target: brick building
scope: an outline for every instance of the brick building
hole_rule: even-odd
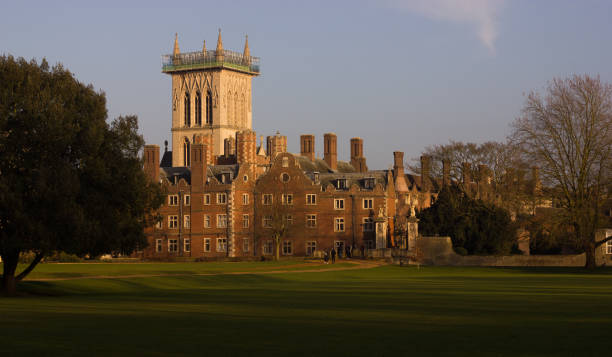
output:
[[[393,170],[368,170],[363,150],[364,142],[362,138],[350,138],[350,161],[339,161],[337,154],[337,135],[327,132],[323,139],[323,159],[316,158],[314,135],[300,136],[300,154],[287,153],[287,137],[278,133],[259,140],[252,128],[251,79],[259,74],[259,58],[251,57],[247,38],[243,53],[224,50],[220,32],[216,49],[181,54],[176,37],[173,54],[164,56],[162,71],[172,76],[172,151],[166,143],[163,154],[157,145],[146,145],[144,153],[144,170],[152,180],[161,182],[167,193],[166,203],[158,211],[159,224],[146,230],[149,246],[140,255],[150,258],[190,257],[195,258],[244,257],[274,254],[275,248],[271,236],[274,220],[283,219],[290,227],[280,246],[281,254],[299,256],[312,255],[323,249],[368,248],[384,248],[397,245],[395,224],[398,220],[430,205],[443,181],[428,177],[429,157],[422,157],[422,177],[404,173],[403,153],[395,152]]]

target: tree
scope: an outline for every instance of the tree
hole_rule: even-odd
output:
[[[257,230],[257,235],[261,237],[272,237],[275,245],[275,259],[280,260],[280,248],[284,239],[290,232],[293,226],[293,216],[290,209],[292,202],[288,201],[289,194],[283,194],[277,196],[275,200],[271,195],[271,204],[262,206],[262,228]]]
[[[418,214],[420,234],[426,236],[450,236],[455,249],[462,248],[471,254],[508,254],[516,241],[516,227],[511,221],[508,212],[503,209],[476,199],[472,199],[457,186],[446,186],[441,190],[435,203]]]
[[[144,141],[137,131],[137,117],[120,117],[108,125],[104,94],[96,92],[91,85],[87,86],[79,82],[59,64],[51,69],[45,60],[40,63],[4,56],[0,59],[0,186],[0,256],[3,261],[2,289],[5,293],[15,294],[17,282],[23,279],[47,254],[59,250],[83,256],[114,252],[129,253],[137,247],[146,245],[143,228],[152,222],[147,214],[161,204],[160,187],[146,179],[138,156]],[[16,273],[20,253],[35,252],[35,258],[24,271]]]
[[[612,86],[607,83],[602,83],[599,77],[591,77],[587,75],[577,75],[566,79],[554,79],[547,88],[544,97],[535,92],[529,94],[523,109],[523,115],[514,122],[513,140],[520,146],[522,154],[527,161],[536,163],[541,168],[542,182],[552,188],[551,193],[556,204],[562,209],[564,221],[572,228],[575,238],[586,253],[586,268],[596,267],[595,249],[611,238],[596,242],[595,234],[602,218],[601,209],[603,204],[610,196],[612,181]]]

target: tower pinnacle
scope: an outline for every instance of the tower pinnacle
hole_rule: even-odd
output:
[[[250,56],[250,52],[248,40],[248,35],[246,35],[245,45],[243,55],[245,58],[247,61]]]
[[[217,42],[216,53],[216,61],[219,62],[223,62],[224,58],[223,46],[221,34],[221,30],[219,27],[218,44]]]
[[[206,42],[204,39],[203,44],[202,51],[205,55],[206,53]]]
[[[174,46],[173,55],[176,56],[176,55],[180,54],[180,52],[178,42],[178,35],[179,34],[175,33],[175,37]]]

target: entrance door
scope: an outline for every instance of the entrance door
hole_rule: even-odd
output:
[[[335,241],[335,249],[338,255],[338,258],[341,258],[343,255],[344,257],[345,249],[344,251],[345,247],[344,241]]]

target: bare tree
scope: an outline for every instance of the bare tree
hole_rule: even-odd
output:
[[[256,235],[260,238],[272,238],[275,245],[275,257],[278,261],[280,257],[280,248],[283,242],[283,239],[288,236],[291,231],[293,226],[292,203],[293,195],[285,193],[274,197],[270,193],[270,205],[262,205],[261,212],[262,220],[261,227],[256,229]]]
[[[611,238],[596,242],[595,233],[602,217],[601,211],[602,203],[609,199],[612,177],[612,85],[601,82],[600,77],[580,76],[576,75],[567,79],[555,79],[549,84],[544,97],[534,91],[528,95],[523,111],[523,116],[515,121],[513,139],[521,148],[524,159],[540,166],[543,183],[551,187],[557,205],[562,208],[564,221],[572,228],[577,241],[586,253],[586,268],[596,267],[595,249]]]

